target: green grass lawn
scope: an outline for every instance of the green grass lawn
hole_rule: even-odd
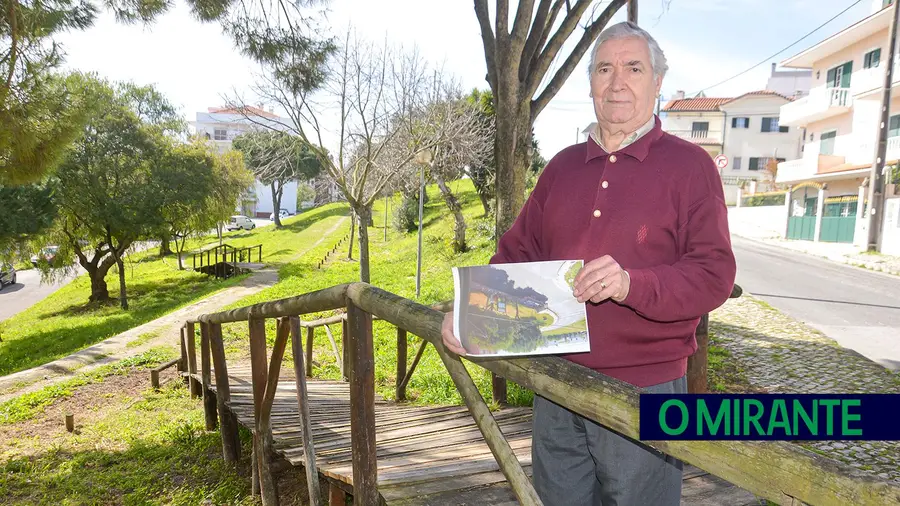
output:
[[[428,186],[429,199],[425,207],[421,298],[419,302],[426,304],[453,299],[454,292],[451,266],[488,264],[494,246],[490,235],[493,231],[493,221],[483,217],[483,209],[470,180],[461,180],[449,184],[462,202],[468,226],[467,237],[471,250],[455,255],[450,247],[454,222],[436,186]],[[384,239],[384,199],[374,206],[373,226],[369,228],[372,284],[404,297],[415,299],[417,233],[400,233],[389,227],[387,240]],[[346,244],[325,267],[316,270],[316,262],[331,246],[322,245],[316,255],[310,255],[281,269],[281,282],[231,306],[235,307],[293,296],[340,284],[359,281],[359,267],[356,261],[347,260]],[[413,402],[426,403],[455,404],[463,402],[434,348],[429,345],[408,387],[408,396]],[[396,328],[384,322],[376,321],[374,325],[374,344],[376,356],[376,389],[385,398],[393,398],[396,372]],[[317,377],[335,379],[341,375],[324,330],[317,329],[314,351],[314,373]],[[231,356],[247,355],[247,323],[237,323],[223,327]],[[486,397],[490,399],[490,374],[485,370],[466,361],[475,382]],[[529,405],[532,398],[531,392],[512,385],[509,394],[510,404]],[[409,362],[421,340],[409,334]],[[270,343],[274,341],[274,321],[269,320],[268,327]],[[341,335],[340,324],[331,327],[340,346]],[[395,196],[390,205],[391,212],[400,205],[400,196]],[[358,248],[354,247],[354,258],[358,258]]]
[[[222,289],[239,283],[245,276],[220,281],[188,270],[178,271],[176,257],[159,258],[154,250],[132,255],[126,262],[126,278],[130,309],[125,311],[114,301],[108,304],[88,304],[91,283],[84,274],[40,302],[0,324],[0,376],[37,366],[67,355],[207,297]],[[269,227],[252,231],[226,234],[226,240],[233,245],[263,244],[263,262],[278,266],[307,249],[319,239],[346,214],[346,205],[334,204],[312,210],[286,221],[286,226],[279,230]],[[118,296],[118,273],[114,266],[106,278],[112,296]],[[347,230],[343,227],[334,231],[334,241],[338,240]]]

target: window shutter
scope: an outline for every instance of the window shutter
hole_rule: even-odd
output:
[[[770,131],[770,118],[762,118],[761,132],[766,132]],[[753,160],[752,157],[751,160]]]
[[[738,118],[736,117],[734,118],[732,118],[732,128],[736,128],[737,126],[737,122]]]
[[[779,132],[784,133],[790,132],[789,131],[789,127],[787,126],[779,126]]]
[[[826,82],[826,86],[828,87],[832,87],[835,85],[834,82],[836,75],[836,68],[834,68],[827,71]]]
[[[751,157],[749,163],[749,165],[748,169],[751,170],[758,170],[758,168],[759,158],[755,157]]]

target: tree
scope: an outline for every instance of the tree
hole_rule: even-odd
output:
[[[62,31],[86,29],[91,26],[101,9],[107,8],[123,23],[149,23],[173,7],[174,2],[158,0],[0,0],[0,184],[24,183],[38,181],[61,161],[64,152],[82,130],[88,112],[72,92],[72,84],[52,74],[63,61],[63,53],[53,38]],[[219,22],[243,53],[260,62],[280,61],[280,67],[296,86],[306,86],[321,79],[321,65],[333,47],[329,40],[320,41],[305,34],[314,31],[319,18],[309,11],[325,2],[321,0],[267,0],[234,2],[230,0],[186,0],[194,17],[204,22]]]
[[[41,233],[51,226],[58,212],[52,198],[54,185],[49,182],[15,186],[0,186],[0,258],[11,252],[30,237]]]
[[[487,70],[487,80],[493,93],[496,116],[495,151],[497,192],[496,227],[498,237],[511,226],[524,202],[526,171],[530,165],[532,128],[537,117],[561,88],[590,46],[612,17],[628,0],[610,0],[602,11],[597,15],[601,3],[593,0],[541,0],[535,9],[535,0],[521,0],[516,10],[511,30],[509,26],[510,16],[508,0],[496,0],[495,23],[492,27],[487,0],[474,0],[475,13],[480,26]],[[551,67],[558,57],[562,48],[587,14],[587,19],[583,31],[569,54],[550,78],[546,80]]]
[[[279,214],[284,186],[293,181],[310,179],[318,175],[322,168],[320,159],[302,138],[282,132],[270,130],[261,130],[243,134],[234,139],[233,148],[241,152],[247,167],[261,183],[269,186],[272,194],[274,211],[273,215],[276,228],[282,228]]]
[[[495,200],[494,186],[495,166],[493,149],[480,163],[466,165],[465,172],[472,181],[483,207],[485,217],[491,212],[491,202]],[[474,89],[467,98],[468,102],[478,109],[482,125],[487,129],[491,146],[494,144],[494,134],[495,130],[493,96],[490,90],[485,91]]]

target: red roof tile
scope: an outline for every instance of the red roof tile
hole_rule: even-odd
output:
[[[260,108],[247,105],[249,106],[237,107],[211,107],[207,109],[209,113],[241,114],[245,113],[249,116],[256,116],[275,119],[280,118],[276,114],[268,112]]]
[[[671,100],[663,107],[662,111],[718,111],[718,106],[728,102],[732,98],[691,98],[687,99]]]

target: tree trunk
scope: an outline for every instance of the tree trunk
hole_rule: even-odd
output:
[[[125,270],[124,263],[121,258],[121,255],[114,253],[119,272],[120,296],[120,305],[123,310],[128,310],[128,304],[126,288],[125,274]]]
[[[110,300],[107,284],[104,278],[113,262],[110,262],[105,268],[94,265],[89,268],[83,265],[87,270],[91,283],[91,294],[89,298],[89,302],[104,302]]]
[[[348,255],[348,259],[352,260],[353,258],[352,256],[354,241],[356,226],[356,214],[354,210],[351,210],[351,227],[349,244]]]
[[[530,101],[519,100],[519,84],[515,75],[510,75],[508,80],[501,80],[496,100],[496,137],[495,144],[496,178],[495,188],[496,194],[496,222],[495,226],[497,241],[511,227],[524,203],[526,173],[530,164],[528,154],[530,146],[531,128]]]
[[[487,216],[489,214],[491,209],[487,194],[481,191],[477,191],[479,197],[483,207],[484,211],[484,216]]]
[[[459,201],[446,184],[444,179],[438,175],[434,177],[448,207],[453,214],[455,219],[455,228],[454,239],[452,245],[454,252],[460,253],[467,251],[466,236],[466,230],[467,226],[461,208]]]
[[[168,235],[164,235],[160,240],[159,256],[162,257],[170,255],[173,253],[170,246],[170,239]]]
[[[179,241],[176,237],[176,247],[178,258],[178,262],[179,270],[184,270],[183,261],[183,256],[184,246],[186,239],[185,235],[181,237],[183,238]]]
[[[360,282],[370,283],[369,254],[369,245],[368,228],[365,224],[371,220],[371,209],[368,205],[361,208],[357,214],[359,222],[359,252],[360,274]]]
[[[270,185],[272,191],[274,210],[273,215],[273,219],[275,228],[282,228],[280,217],[280,203],[282,198],[283,188],[283,184],[274,180]]]

